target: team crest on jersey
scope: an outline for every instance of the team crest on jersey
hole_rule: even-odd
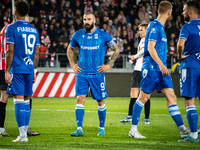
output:
[[[98,39],[98,34],[95,34],[94,37],[94,39]]]
[[[86,37],[84,36],[86,35],[82,35],[82,38]]]

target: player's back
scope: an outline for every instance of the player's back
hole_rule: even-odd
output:
[[[159,65],[157,64],[151,56],[148,50],[148,43],[149,41],[153,41],[156,42],[155,49],[158,55],[158,56],[165,66],[166,66],[167,47],[167,38],[165,33],[163,24],[158,20],[156,18],[154,21],[150,22],[147,29],[145,38],[144,55],[144,62],[142,68],[143,69],[149,69],[157,71],[160,71]]]
[[[35,49],[36,45],[39,45],[39,40],[38,33],[37,29],[28,22],[24,20],[17,20],[17,21],[8,27],[6,31],[7,37],[7,44],[14,44],[14,53],[12,65],[13,69],[13,73],[19,73],[32,74],[34,69],[34,59]]]

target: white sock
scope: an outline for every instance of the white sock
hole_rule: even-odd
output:
[[[132,125],[131,130],[133,131],[137,131],[137,125]]]
[[[1,126],[0,130],[1,132],[5,132],[5,128],[4,127],[2,128]]]
[[[19,126],[20,136],[20,137],[24,137],[23,138],[27,136],[27,132],[25,130],[26,127],[25,126],[21,126],[20,128]]]
[[[197,139],[198,137],[198,132],[190,132],[190,136],[194,139]]]
[[[179,131],[179,132],[183,131],[187,130],[186,129],[185,125],[182,125],[178,127]]]
[[[81,129],[82,131],[82,127],[77,127],[77,129]]]

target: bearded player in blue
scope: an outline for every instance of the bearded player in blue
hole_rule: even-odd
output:
[[[132,116],[132,126],[129,132],[129,137],[140,138],[147,138],[142,136],[137,129],[138,122],[140,117],[141,111],[143,107],[146,102],[150,97],[152,92],[157,88],[157,92],[162,92],[167,99],[168,110],[171,116],[175,122],[179,130],[181,138],[188,136],[189,132],[183,123],[183,121],[179,109],[177,105],[177,99],[173,89],[172,81],[166,66],[167,46],[167,38],[164,30],[164,26],[167,19],[171,16],[172,8],[172,4],[168,1],[163,1],[159,4],[158,11],[158,18],[153,21],[149,23],[146,34],[145,38],[144,55],[144,61],[141,72],[142,72],[142,79],[140,85],[140,94],[133,107]]]
[[[180,59],[182,60],[180,67],[181,71],[180,82],[180,87],[181,95],[184,99],[187,114],[187,118],[190,129],[190,136],[182,140],[177,141],[180,142],[192,142],[197,143],[199,142],[197,126],[198,120],[198,116],[197,111],[195,105],[195,97],[200,97],[200,19],[198,18],[200,6],[200,3],[196,1],[189,1],[185,3],[184,4],[183,11],[182,15],[184,16],[184,20],[188,22],[181,28],[181,31],[179,36],[179,40],[177,46],[178,51]]]
[[[107,33],[96,27],[95,26],[95,16],[90,12],[86,12],[83,17],[84,28],[74,33],[74,34],[67,50],[67,54],[70,64],[72,68],[76,74],[76,80],[75,89],[77,97],[77,101],[75,113],[76,116],[77,128],[75,132],[71,133],[71,136],[83,136],[84,134],[82,128],[83,119],[84,115],[84,105],[87,93],[90,87],[93,99],[97,100],[98,108],[99,121],[100,121],[98,136],[105,135],[105,131],[104,127],[106,116],[106,107],[104,99],[107,97],[107,93],[105,79],[105,71],[112,67],[119,53],[119,49],[112,39],[112,37]],[[109,61],[105,66],[104,64],[104,60],[107,48],[110,47],[114,52]],[[79,57],[78,64],[75,64],[73,50],[78,45],[78,51]]]
[[[33,83],[36,79],[36,69],[38,65],[39,55],[39,38],[38,33],[36,28],[32,26],[29,22],[25,21],[25,17],[29,11],[29,7],[28,3],[21,1],[17,1],[15,4],[15,13],[17,21],[9,26],[6,31],[8,49],[6,55],[6,60],[5,79],[8,85],[10,83],[9,90],[9,94],[12,94],[14,96],[15,116],[18,126],[20,134],[16,139],[11,142],[28,142],[27,133],[30,117],[30,105],[29,100],[31,97],[33,92],[32,89]],[[9,72],[10,68],[12,68],[12,79]]]

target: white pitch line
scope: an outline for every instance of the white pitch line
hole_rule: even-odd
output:
[[[66,112],[75,112],[75,110],[69,110],[55,109],[31,109],[35,111],[35,110],[38,111],[51,111]],[[126,114],[127,116],[127,113],[119,112],[107,112],[105,113],[112,114]],[[158,116],[171,116],[168,114],[151,114],[149,115]],[[86,112],[93,113],[97,113],[97,111],[84,111]],[[6,110],[14,110],[14,108],[9,108]],[[184,115],[181,117],[186,117]],[[140,114],[143,115],[145,114]]]

